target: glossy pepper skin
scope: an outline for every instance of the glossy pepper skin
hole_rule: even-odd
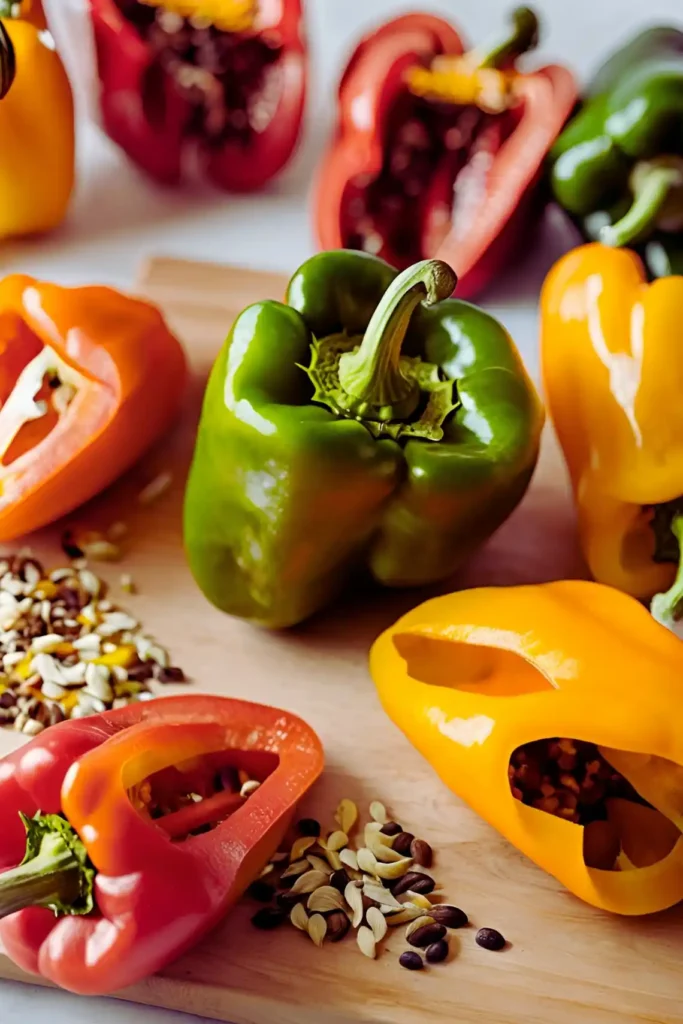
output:
[[[668,908],[683,899],[683,842],[670,825],[681,829],[683,738],[677,726],[683,656],[681,642],[659,625],[637,601],[611,588],[585,581],[567,581],[538,585],[465,591],[428,601],[401,618],[374,643],[369,664],[385,711],[434,768],[447,786],[532,860],[587,903],[620,915],[642,915]],[[568,737],[596,744],[637,787],[644,787],[656,811],[620,799],[607,807],[610,817],[620,811],[621,870],[603,870],[585,865],[583,826],[515,800],[507,777],[510,758],[518,747],[554,737]],[[654,859],[648,843],[659,830],[668,838]],[[673,780],[677,789],[661,786],[663,779]]]
[[[164,184],[175,185],[182,180],[190,163],[198,166],[198,173],[219,189],[241,192],[261,189],[286,165],[296,148],[302,124],[306,89],[306,60],[302,0],[281,0],[277,3],[257,2],[251,26],[235,32],[219,30],[227,48],[224,52],[213,28],[195,31],[186,19],[179,28],[161,37],[154,19],[158,3],[145,7],[137,0],[90,0],[101,90],[101,114],[105,131],[145,173]],[[216,4],[196,2],[166,4],[168,10],[216,9]],[[215,103],[210,93],[223,89],[222,99]],[[222,4],[223,16],[230,19],[231,7]],[[193,102],[199,94],[204,96],[200,103]],[[156,36],[147,35],[151,24]],[[238,4],[240,19],[244,4]],[[197,79],[197,69],[206,81]],[[201,31],[206,38],[197,43]]]
[[[21,968],[77,993],[98,994],[113,992],[156,972],[192,945],[228,911],[278,847],[297,802],[322,771],[323,755],[319,740],[304,721],[277,709],[221,697],[197,695],[161,699],[58,725],[3,760],[0,785],[0,867],[11,868],[23,857],[26,839],[19,813],[63,813],[82,839],[95,870],[95,914],[57,917],[49,908],[26,908],[0,921],[0,939],[5,951]],[[259,789],[236,811],[210,831],[173,843],[158,823],[142,816],[132,804],[127,792],[156,771],[207,755],[233,752],[240,755],[239,766],[248,766],[252,777],[265,779]],[[0,873],[0,906],[4,897]]]
[[[391,587],[427,584],[447,576],[506,519],[523,495],[535,466],[543,417],[541,404],[509,335],[495,319],[470,304],[452,299],[439,301],[420,280],[437,270],[441,297],[450,295],[455,281],[449,267],[430,260],[398,275],[386,262],[366,254],[346,250],[320,254],[306,262],[289,282],[286,304],[268,301],[251,306],[238,317],[213,369],[207,390],[185,502],[185,541],[191,569],[202,590],[220,609],[273,628],[297,624],[330,601],[350,574],[364,563],[378,582]],[[420,436],[402,399],[396,402],[393,360],[403,345],[400,366],[426,362],[441,404],[440,421]],[[314,388],[304,368],[341,339],[345,360],[361,360],[360,377],[366,378],[367,354],[380,359],[372,385],[357,400],[342,387],[332,396],[325,379]],[[387,405],[372,413],[372,402],[380,392]]]
[[[651,276],[657,277],[679,272],[682,267],[683,203],[683,32],[673,28],[659,27],[644,32],[611,57],[589,86],[582,108],[559,137],[550,156],[550,181],[555,197],[576,222],[586,237],[613,245],[634,245],[643,257]]]
[[[65,288],[15,274],[0,281],[0,447],[4,459],[0,469],[0,540],[6,541],[48,524],[97,494],[121,475],[168,429],[178,411],[186,383],[186,365],[181,347],[154,306],[104,287]],[[49,378],[55,376],[68,386],[73,396],[61,413],[55,406]]]
[[[15,4],[0,3],[0,139],[0,239],[43,233],[56,228],[65,217],[73,188],[75,156],[74,113],[71,89],[61,58],[49,42],[46,22],[40,0],[24,0]]]
[[[543,377],[548,408],[566,459],[577,504],[581,542],[588,566],[596,579],[645,600],[673,583],[679,546],[671,530],[677,501],[683,493],[683,419],[678,398],[683,384],[683,354],[671,342],[683,302],[683,277],[673,276],[647,284],[641,260],[632,252],[591,244],[572,251],[555,264],[543,286],[541,298],[541,349]]]
[[[516,100],[511,108],[492,114],[479,110],[475,96],[434,104],[411,95],[407,76],[463,57],[466,47],[458,30],[446,20],[424,13],[408,13],[383,25],[360,40],[345,69],[339,87],[337,121],[332,140],[320,164],[314,198],[314,221],[321,249],[367,248],[401,269],[416,259],[435,257],[448,262],[459,276],[458,296],[469,299],[487,286],[516,250],[533,217],[536,193],[546,155],[572,110],[578,93],[571,72],[554,64],[524,75],[514,72],[514,50],[506,62],[502,47],[480,60],[495,75],[496,58],[514,81]],[[360,240],[358,207],[366,207],[376,182],[402,175],[406,161],[414,160],[413,181],[404,183],[410,191],[398,213],[380,211],[373,215],[372,238]],[[469,90],[474,72],[458,73],[457,88]],[[430,117],[436,118],[429,142],[425,134]],[[390,138],[397,136],[396,154],[390,153]],[[389,189],[383,186],[384,203]]]

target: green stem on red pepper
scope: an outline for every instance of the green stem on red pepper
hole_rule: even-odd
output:
[[[657,621],[670,628],[683,617],[683,512],[675,512],[670,524],[670,530],[677,542],[679,555],[677,572],[674,582],[667,592],[655,595],[651,603],[651,613]]]
[[[623,217],[614,224],[603,227],[599,233],[600,241],[609,246],[626,246],[643,235],[657,228],[667,231],[683,231],[683,159],[675,156],[665,156],[649,161],[640,161],[632,170],[630,182],[634,198],[630,208]]]
[[[48,908],[58,915],[81,915],[89,913],[94,907],[93,888],[95,870],[89,861],[84,845],[71,825],[60,815],[43,815],[39,812],[32,818],[21,815],[27,833],[25,858],[19,866],[0,874],[0,918],[8,916],[22,909],[35,906]]]
[[[324,404],[340,415],[359,420],[374,433],[397,437],[403,432],[437,441],[442,435],[441,423],[455,407],[453,382],[443,380],[438,368],[420,358],[402,355],[402,346],[413,315],[420,304],[428,306],[450,297],[457,283],[457,276],[449,265],[439,260],[425,260],[405,270],[394,279],[377,306],[362,338],[337,335],[315,340],[312,347],[312,362],[306,370],[315,387],[314,400]]]
[[[522,6],[514,10],[510,16],[511,26],[507,35],[503,38],[484,46],[475,48],[468,56],[474,66],[481,68],[496,68],[503,69],[512,65],[519,56],[533,49],[538,45],[539,35],[539,24],[538,17],[532,9]]]

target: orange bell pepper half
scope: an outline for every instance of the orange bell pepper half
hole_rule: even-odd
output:
[[[105,287],[65,288],[16,274],[0,281],[0,541],[8,541],[50,523],[99,493],[127,469],[166,431],[179,409],[186,381],[186,364],[182,349],[155,306]]]

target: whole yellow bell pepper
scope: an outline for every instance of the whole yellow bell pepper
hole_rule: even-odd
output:
[[[583,900],[600,908],[625,915],[648,914],[683,900],[683,732],[679,726],[683,669],[683,644],[655,621],[639,602],[616,590],[586,580],[466,591],[428,601],[401,618],[374,643],[369,665],[385,710],[437,772],[444,782],[513,844]],[[546,751],[547,761],[530,765],[539,777],[533,782],[523,772],[531,751]],[[590,754],[585,764],[576,756],[580,746]]]
[[[0,0],[0,96],[0,162],[0,239],[45,232],[57,226],[64,218],[73,188],[75,155],[73,98],[67,75],[49,32],[40,0]]]
[[[680,555],[679,537],[683,532],[683,351],[678,339],[683,303],[683,276],[672,276],[647,284],[641,260],[633,252],[591,244],[570,252],[553,267],[544,284],[541,299],[541,358],[547,406],[568,465],[577,504],[581,544],[593,577],[645,600],[673,584]],[[683,581],[679,579],[669,594],[655,599],[652,610],[661,621],[671,624],[683,611]]]

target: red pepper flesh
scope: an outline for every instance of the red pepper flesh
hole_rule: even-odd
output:
[[[318,738],[303,721],[281,710],[232,699],[199,695],[160,699],[57,725],[0,762],[0,869],[11,869],[23,859],[26,837],[19,813],[63,813],[81,838],[98,873],[95,880],[96,913],[58,918],[48,909],[31,907],[0,920],[0,941],[10,958],[23,969],[79,994],[103,994],[116,991],[155,972],[189,948],[228,911],[280,844],[298,801],[323,770],[323,752]],[[155,773],[202,755],[231,750],[253,777],[264,776],[262,784],[236,811],[210,831],[173,843],[161,824],[144,817],[131,803],[127,791]]]

